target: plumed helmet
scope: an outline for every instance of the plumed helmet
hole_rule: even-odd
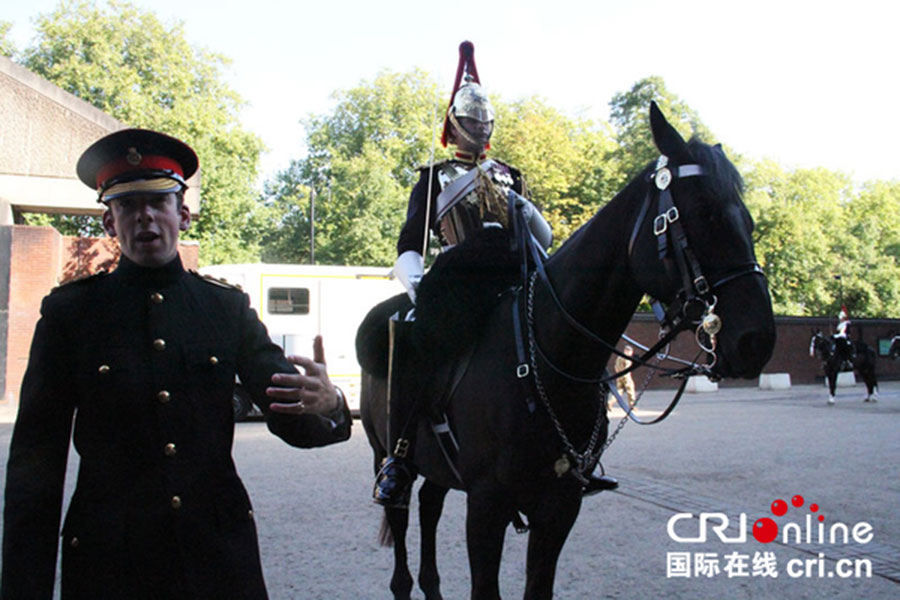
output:
[[[458,118],[463,117],[471,118],[483,122],[494,121],[494,110],[480,82],[474,57],[474,45],[469,41],[463,41],[459,47],[459,62],[450,101],[445,118],[441,141],[444,148],[448,144],[451,122]]]

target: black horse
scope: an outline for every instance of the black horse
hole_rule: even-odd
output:
[[[810,355],[819,358],[822,362],[829,388],[828,405],[835,404],[835,391],[838,373],[855,370],[864,380],[867,390],[867,395],[864,402],[877,401],[877,382],[875,370],[876,358],[875,350],[860,340],[853,341],[845,337],[826,336],[821,331],[817,330],[812,333],[810,344]]]
[[[652,103],[650,111],[651,128],[657,148],[668,159],[650,165],[545,262],[545,277],[532,276],[526,285],[502,299],[478,339],[464,372],[456,381],[446,413],[459,443],[457,467],[461,482],[446,463],[429,432],[421,425],[414,457],[425,480],[418,493],[422,535],[419,584],[428,599],[441,598],[435,556],[435,531],[448,487],[467,492],[466,531],[473,599],[499,599],[498,572],[505,532],[519,511],[525,515],[530,528],[524,598],[552,598],[557,559],[581,508],[583,479],[597,461],[578,461],[600,448],[608,433],[605,403],[597,381],[644,293],[668,305],[670,314],[702,340],[701,319],[721,317],[718,340],[706,339],[709,374],[715,377],[756,378],[770,357],[776,338],[769,292],[754,255],[751,218],[741,199],[742,181],[720,146],[711,146],[694,139],[686,143]],[[360,413],[375,456],[376,470],[386,452],[386,380],[364,372]],[[385,515],[395,543],[395,567],[390,586],[396,598],[408,598],[412,585],[405,545],[408,510],[387,508]],[[516,349],[514,306],[526,328],[523,337],[530,359],[523,364]]]

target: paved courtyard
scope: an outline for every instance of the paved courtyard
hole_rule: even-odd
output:
[[[836,406],[827,406],[824,386],[796,386],[787,392],[741,388],[686,395],[673,415],[660,425],[644,427],[629,422],[603,459],[608,472],[621,480],[620,490],[587,498],[560,560],[556,586],[557,598],[797,598],[876,599],[900,596],[900,382],[884,382],[878,403],[863,403],[863,385],[839,389]],[[318,450],[293,450],[269,434],[262,422],[237,424],[235,458],[254,503],[267,582],[272,599],[386,599],[393,553],[376,545],[381,509],[371,503],[371,455],[361,425],[357,422],[349,443]],[[439,562],[445,599],[467,598],[469,582],[464,536],[465,496],[451,491],[439,531]],[[526,538],[509,529],[501,574],[501,591],[506,598],[522,597]],[[669,535],[666,524],[678,513],[694,514],[674,525],[676,537],[697,537],[702,530],[698,514],[723,512],[734,526],[746,518],[744,539],[733,525],[722,534],[733,542],[722,542],[713,529],[720,517],[709,519],[706,542],[678,542]],[[778,539],[762,544],[749,533],[754,521],[770,517],[778,528]],[[650,391],[640,402],[642,415],[660,412],[670,394]],[[858,538],[831,544],[826,537],[835,522],[857,527]],[[4,481],[6,457],[12,425],[0,424],[0,464]],[[410,532],[412,568],[417,568],[418,528],[413,518]],[[774,516],[769,508],[775,500],[786,501],[786,515]],[[818,515],[824,515],[824,543],[818,543]],[[69,492],[78,458],[72,454]],[[791,505],[794,496],[803,496],[802,506]],[[613,412],[613,427],[622,413]]]

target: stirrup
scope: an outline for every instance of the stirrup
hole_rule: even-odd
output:
[[[394,508],[408,508],[411,496],[412,484],[415,478],[405,460],[400,457],[390,456],[384,459],[381,468],[376,476],[376,481],[373,488],[373,500],[382,506]]]
[[[619,485],[618,481],[614,478],[606,475],[594,476],[593,474],[588,477],[588,483],[584,487],[582,493],[584,497],[594,495],[603,491],[609,491],[617,489]]]

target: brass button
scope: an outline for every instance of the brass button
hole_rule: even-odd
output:
[[[218,364],[219,361],[217,357],[215,356],[210,356],[209,359],[209,363],[214,366]]]
[[[78,547],[79,543],[79,539],[77,537],[73,537],[70,542],[70,546],[74,548]]]
[[[98,369],[98,373],[102,375],[108,374],[110,370],[110,366],[103,364],[105,365],[101,365]]]
[[[168,443],[165,447],[164,452],[166,456],[170,457],[175,456],[177,452],[175,443]]]
[[[248,516],[251,520],[254,516],[254,512],[251,508],[249,511],[248,509]]]
[[[150,298],[153,303],[158,304],[162,303],[164,301],[164,297],[161,293],[157,292],[152,294]]]
[[[159,351],[163,351],[166,347],[166,343],[164,339],[159,338],[153,341],[153,346],[155,350]]]
[[[159,402],[164,404],[169,402],[171,398],[171,394],[165,390],[161,390],[163,391],[158,392],[157,397]]]

